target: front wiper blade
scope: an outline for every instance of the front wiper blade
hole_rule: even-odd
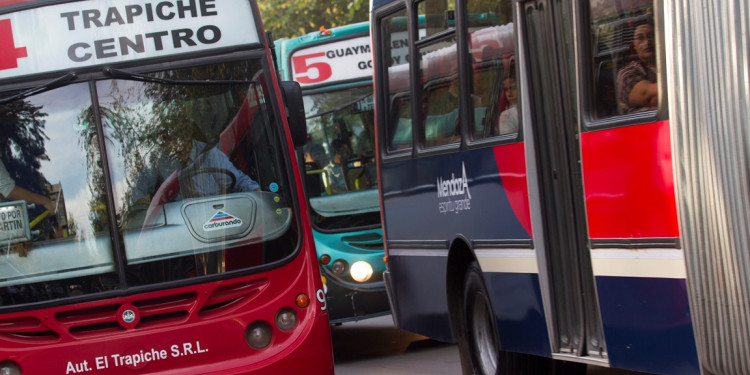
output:
[[[163,84],[170,85],[192,85],[201,86],[222,85],[245,84],[251,84],[256,82],[249,80],[174,80],[172,79],[155,77],[112,68],[105,68],[104,73],[109,76],[116,79],[124,79],[142,82]]]
[[[368,97],[372,96],[372,94],[367,94],[347,102],[343,104],[326,111],[320,112],[306,117],[306,120],[312,119],[317,117],[321,117],[328,114],[333,113],[340,111],[361,101]]]
[[[0,105],[27,98],[31,96],[63,86],[77,77],[76,73],[68,73],[54,80],[32,88],[21,92],[12,96],[0,99]]]

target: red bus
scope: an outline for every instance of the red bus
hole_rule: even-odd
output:
[[[278,81],[267,39],[253,0],[107,1],[0,1],[0,143],[0,195],[0,374],[236,373],[334,373],[328,314],[294,148],[307,138],[299,84]]]
[[[385,279],[394,320],[400,328],[459,345],[464,374],[586,374],[591,368],[604,367],[659,374],[749,374],[750,268],[748,247],[749,131],[747,29],[750,22],[745,4],[714,0],[682,1],[664,0],[574,1],[566,0],[372,0],[371,9],[379,186],[387,257]],[[402,60],[404,48],[411,58]]]

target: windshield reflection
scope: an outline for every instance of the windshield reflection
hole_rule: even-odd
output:
[[[304,97],[309,138],[304,148],[306,183],[315,225],[324,231],[379,224],[379,203],[377,195],[377,184],[374,154],[374,124],[371,85],[351,89],[307,95]]]
[[[257,59],[148,73],[163,80],[102,79],[40,89],[28,96],[24,90],[0,93],[0,97],[17,98],[0,106],[0,223],[0,306],[12,306],[218,274],[267,265],[294,254],[298,246],[298,234],[291,202],[294,190],[289,181],[279,125],[269,105],[269,88],[265,83],[263,66]],[[198,85],[194,80],[215,81],[210,84]],[[189,85],[179,83],[184,78],[194,79]],[[118,247],[123,257],[115,256]]]

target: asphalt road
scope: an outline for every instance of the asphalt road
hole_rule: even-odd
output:
[[[454,375],[461,373],[459,356],[457,346],[440,342],[396,328],[393,324],[391,315],[361,321],[345,323],[332,328],[335,371],[337,375],[415,375],[419,374]]]
[[[393,324],[391,316],[387,316],[346,323],[332,328],[332,334],[336,375],[461,375],[461,370],[457,345],[440,342],[396,328]],[[588,375],[648,375],[640,373],[615,369],[611,369],[589,366]]]

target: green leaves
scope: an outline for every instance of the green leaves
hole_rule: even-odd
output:
[[[311,0],[293,0],[289,1],[271,0],[261,0],[258,4],[265,29],[272,32],[274,39],[295,37],[316,31],[322,26],[328,28],[360,22],[369,20],[369,0],[332,0],[323,2]]]

